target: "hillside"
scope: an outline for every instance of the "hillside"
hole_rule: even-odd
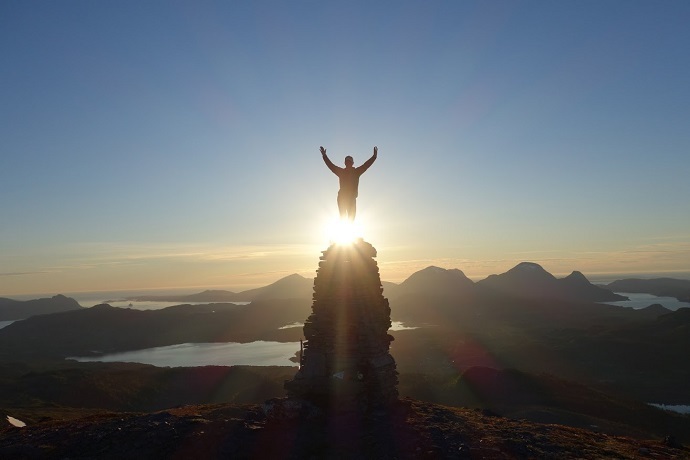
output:
[[[492,275],[478,282],[478,286],[518,297],[553,299],[576,301],[601,302],[627,300],[627,298],[614,293],[610,290],[591,284],[581,272],[574,271],[565,278],[559,279],[554,276],[535,263],[527,262],[522,262],[504,274]]]
[[[0,321],[22,320],[32,316],[55,313],[74,310],[78,310],[82,308],[76,300],[62,295],[57,295],[50,298],[45,298],[22,301],[6,298],[0,298]]]
[[[68,356],[80,356],[186,343],[217,342],[250,342],[258,340],[294,341],[299,339],[302,330],[280,330],[280,326],[306,318],[310,303],[300,300],[283,300],[281,301],[258,301],[248,305],[222,304],[180,305],[158,310],[138,310],[113,307],[107,304],[103,304],[80,310],[33,317],[0,329],[0,359],[64,358]]]
[[[313,287],[313,279],[306,278],[296,274],[292,274],[266,286],[258,288],[242,291],[238,293],[224,290],[208,290],[193,294],[185,295],[148,295],[129,297],[125,300],[136,301],[154,301],[177,302],[183,303],[188,302],[251,302],[257,300],[302,298],[311,299]]]
[[[0,430],[0,458],[26,459],[89,458],[197,458],[201,459],[232,458],[400,458],[480,458],[503,459],[532,458],[690,458],[690,451],[672,440],[639,440],[602,434],[592,431],[556,425],[547,425],[503,418],[484,411],[449,407],[407,399],[388,412],[380,411],[361,418],[348,414],[284,420],[268,420],[259,406],[211,405],[178,407],[161,412],[117,414],[103,413],[69,421],[47,422],[23,428],[7,428]]]
[[[255,404],[285,395],[283,383],[295,375],[296,367],[245,366],[161,367],[131,363],[89,363],[56,362],[48,364],[15,366],[0,364],[0,420],[7,414],[31,425],[49,420],[60,420],[105,411],[157,411],[184,405],[224,403],[237,404]],[[400,373],[399,393],[404,396],[444,405],[482,409],[514,418],[586,428],[596,425],[602,433],[630,436],[642,439],[672,434],[681,442],[690,443],[690,418],[658,409],[646,404],[544,374],[534,375],[515,370],[501,370],[482,367],[473,367],[461,372],[438,374]]]

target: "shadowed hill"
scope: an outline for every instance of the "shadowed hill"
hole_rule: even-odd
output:
[[[600,430],[609,434],[630,435],[641,437],[653,435],[662,437],[672,432],[685,442],[690,442],[690,418],[664,411],[644,403],[611,394],[580,384],[561,379],[548,374],[531,374],[512,369],[500,369],[476,366],[459,373],[433,377],[416,374],[403,374],[401,393],[416,398],[436,403],[487,410],[513,418],[520,418],[543,423],[555,423],[584,428],[595,426]]]
[[[477,286],[520,297],[535,298],[561,299],[573,301],[585,301],[598,302],[627,300],[627,298],[614,293],[609,290],[593,285],[586,279],[582,273],[575,271],[565,278],[559,280],[536,263],[522,262],[504,274],[492,275],[485,279],[478,282]]]
[[[241,292],[240,295],[252,301],[259,300],[290,299],[311,299],[313,291],[314,279],[303,277],[297,274],[292,274],[264,287]]]
[[[547,300],[518,299],[497,295],[492,298],[485,297],[469,299],[461,302],[410,296],[399,299],[392,307],[392,316],[408,325],[423,325],[418,329],[394,332],[393,354],[401,372],[441,373],[473,366],[512,367],[535,373],[548,372],[571,380],[605,384],[612,389],[646,401],[687,404],[687,380],[690,375],[690,363],[685,356],[690,346],[690,315],[686,315],[685,309],[669,312],[662,308],[639,310],[608,305]]]
[[[248,301],[240,293],[224,290],[206,290],[199,293],[184,295],[148,295],[129,297],[125,300],[134,301],[150,301],[173,302],[230,302],[237,302]]]
[[[390,299],[394,299],[402,296],[413,295],[427,295],[435,297],[460,297],[469,293],[474,288],[474,282],[467,278],[461,270],[455,269],[445,269],[433,266],[430,266],[413,274],[394,289],[388,294]]]
[[[279,330],[282,325],[305,319],[309,310],[309,301],[294,299],[277,301],[258,301],[248,305],[223,304],[181,305],[158,310],[139,310],[118,308],[103,304],[86,309],[33,317],[0,329],[0,358],[9,359],[25,358],[81,356],[186,343],[221,342],[249,342],[260,340],[294,341],[301,337],[301,330],[291,329]]]
[[[295,374],[295,367],[214,366],[179,368],[164,368],[132,363],[53,363],[47,370],[28,365],[22,370],[0,365],[0,371],[5,377],[0,380],[0,405],[6,413],[32,425],[41,420],[79,416],[78,407],[86,414],[103,410],[126,411],[144,411],[159,410],[186,404],[233,403],[259,403],[271,398],[284,396],[283,381]],[[674,435],[682,442],[690,442],[690,419],[643,404],[545,374],[535,375],[511,369],[500,370],[483,367],[472,367],[462,372],[442,375],[400,374],[400,390],[402,395],[437,403],[481,409],[511,417],[588,428],[595,424],[605,433],[642,437]]]
[[[22,370],[13,370],[7,365],[0,365],[0,371],[4,376],[0,382],[0,419],[3,410],[10,411],[26,423],[34,424],[42,417],[64,418],[64,408],[78,408],[120,411],[154,411],[187,404],[230,403],[257,403],[283,394],[283,382],[294,375],[295,367],[284,366],[242,366],[162,367],[133,363],[85,363],[63,362],[40,366],[28,365]]]
[[[78,310],[82,308],[76,300],[62,295],[57,295],[50,298],[45,298],[22,301],[15,300],[7,298],[0,298],[0,321],[21,320],[37,315],[41,315],[74,310]]]
[[[256,300],[285,299],[302,298],[310,299],[313,291],[313,279],[303,277],[297,274],[292,274],[264,287],[243,291],[238,293],[224,290],[207,290],[200,293],[185,295],[152,295],[130,297],[126,300],[137,301],[190,302],[250,302]]]

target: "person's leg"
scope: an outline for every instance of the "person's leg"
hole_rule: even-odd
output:
[[[356,198],[352,198],[349,203],[348,208],[348,218],[350,222],[354,222],[356,214]]]
[[[342,219],[343,221],[346,217],[348,212],[348,205],[346,197],[342,196],[339,192],[337,199],[338,207],[341,221]]]

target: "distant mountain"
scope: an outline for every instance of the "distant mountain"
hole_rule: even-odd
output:
[[[431,266],[414,273],[400,284],[383,281],[384,295],[391,300],[408,296],[429,296],[447,298],[455,298],[476,295],[478,291],[492,290],[507,295],[528,298],[555,299],[590,302],[603,302],[627,300],[627,297],[616,294],[611,290],[622,292],[651,292],[649,287],[639,288],[647,290],[626,290],[614,283],[605,288],[591,284],[581,272],[575,270],[565,278],[558,279],[534,262],[523,262],[505,273],[491,276],[474,284],[460,269],[447,269]],[[255,300],[290,299],[311,299],[313,292],[313,279],[304,277],[297,274],[292,274],[264,287],[237,292],[222,290],[209,290],[189,295],[164,295],[131,297],[126,300],[135,301],[160,301],[185,303],[216,302],[251,302]],[[664,288],[674,288],[676,293],[682,293],[677,289],[690,289],[690,280],[669,280],[680,284],[663,283]],[[690,290],[681,292],[690,297]],[[637,281],[654,281],[652,280],[633,280]]]
[[[382,281],[382,286],[384,290],[385,291],[383,293],[385,297],[389,298],[397,293],[398,290],[400,285],[397,283],[395,283],[387,281]]]
[[[573,300],[598,302],[619,301],[628,300],[627,297],[614,293],[610,290],[591,284],[587,278],[579,271],[573,271],[569,276],[556,280],[560,287],[563,298]]]
[[[149,295],[129,297],[125,300],[135,301],[182,302],[180,303],[193,302],[234,302],[243,301],[244,299],[239,293],[223,290],[206,290],[199,293],[184,295]]]
[[[507,272],[499,275],[493,275],[476,283],[479,286],[514,296],[528,298],[563,299],[561,300],[599,302],[627,300],[627,297],[618,295],[606,289],[591,284],[582,273],[575,271],[565,278],[558,279],[534,262],[522,262]]]
[[[32,316],[74,310],[79,310],[82,308],[76,300],[62,295],[57,295],[50,298],[44,298],[25,301],[20,301],[7,298],[0,298],[0,321],[20,320],[28,318]]]
[[[300,298],[311,299],[313,291],[314,280],[303,277],[297,274],[292,274],[264,287],[245,291],[242,291],[239,295],[243,298],[249,301],[262,300],[287,299],[296,299]]]
[[[238,293],[224,290],[207,290],[199,293],[187,295],[155,295],[130,297],[126,300],[137,301],[145,301],[178,302],[183,303],[192,302],[196,303],[201,302],[251,302],[255,300],[283,299],[302,298],[311,298],[313,290],[313,279],[306,278],[296,274],[292,274],[264,287],[242,291]]]
[[[690,280],[667,278],[645,279],[636,279],[633,278],[629,279],[617,280],[605,286],[610,290],[618,292],[637,293],[646,293],[658,296],[673,297],[684,302],[690,302]]]
[[[474,282],[467,278],[461,270],[457,269],[445,269],[434,266],[430,266],[426,268],[414,273],[394,289],[389,295],[391,297],[397,297],[411,295],[425,295],[437,297],[453,297],[465,294],[471,292],[474,286]]]

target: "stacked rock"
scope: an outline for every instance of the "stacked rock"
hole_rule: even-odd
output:
[[[383,290],[376,261],[376,249],[370,244],[359,239],[351,244],[332,244],[322,255],[314,285],[312,313],[306,321],[303,331],[306,339],[299,369],[294,379],[285,383],[288,397],[304,399],[326,408],[368,410],[375,407],[389,405],[397,400],[397,374],[395,362],[389,352],[390,342],[394,339],[387,332],[391,325],[389,302],[383,295]]]

